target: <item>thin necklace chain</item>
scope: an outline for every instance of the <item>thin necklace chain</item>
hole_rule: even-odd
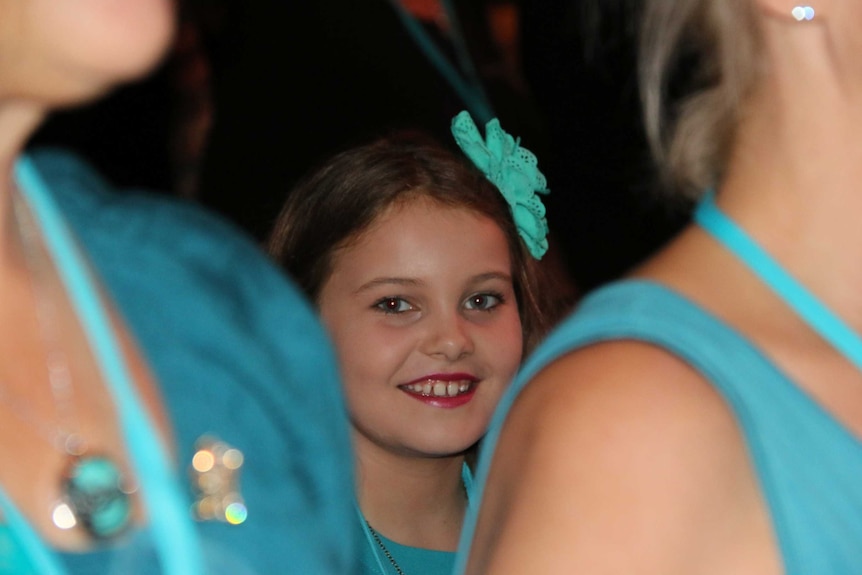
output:
[[[80,436],[60,425],[52,425],[38,417],[30,405],[23,399],[10,393],[4,387],[0,385],[0,401],[10,408],[9,412],[20,421],[29,426],[45,441],[57,450],[65,453],[76,454],[82,451]]]
[[[76,456],[82,455],[86,450],[86,444],[75,430],[75,416],[73,383],[66,355],[59,347],[54,319],[56,315],[52,300],[46,292],[47,272],[42,265],[36,262],[39,258],[35,226],[22,204],[19,193],[16,189],[12,195],[14,218],[21,243],[28,274],[28,279],[36,304],[36,314],[42,339],[46,349],[46,367],[48,383],[57,413],[58,422],[52,425],[39,418],[31,406],[21,398],[14,395],[0,385],[0,398],[19,420],[31,426],[38,435],[59,451]]]
[[[396,561],[377,533],[367,520],[364,521],[371,535],[386,557],[394,568],[398,575],[405,575]]]
[[[60,530],[78,529],[96,542],[114,538],[130,527],[133,515],[131,496],[137,485],[127,480],[120,468],[109,456],[88,454],[89,446],[82,438],[76,411],[74,382],[65,351],[61,345],[61,329],[56,298],[52,297],[50,279],[51,258],[49,247],[40,247],[40,236],[35,216],[25,208],[20,190],[15,189],[12,196],[13,214],[34,303],[36,319],[44,348],[45,377],[54,403],[54,420],[42,416],[20,396],[12,395],[8,389],[2,389],[0,397],[20,421],[31,426],[39,438],[44,439],[66,458],[63,469],[57,476],[59,494],[50,507],[51,522]]]
[[[107,455],[91,455],[86,441],[82,440],[76,408],[74,382],[63,344],[58,302],[63,300],[52,293],[53,255],[47,243],[41,245],[41,236],[35,213],[26,209],[21,190],[15,188],[12,195],[13,215],[33,298],[36,318],[44,349],[45,378],[54,404],[54,418],[42,417],[32,406],[20,407],[27,404],[25,397],[12,395],[8,388],[0,396],[20,421],[30,425],[37,434],[67,458],[63,471],[57,476],[59,496],[50,508],[51,521],[60,530],[77,528],[95,541],[109,540],[126,531],[133,522],[133,507],[131,496],[137,486],[127,479],[115,461]],[[64,283],[58,268],[57,277],[62,291]]]

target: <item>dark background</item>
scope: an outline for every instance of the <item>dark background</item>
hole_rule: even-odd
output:
[[[417,128],[449,142],[449,121],[464,105],[416,45],[386,0],[299,2],[280,0],[204,0],[183,6],[183,24],[173,56],[150,77],[84,109],[58,113],[34,138],[33,145],[65,145],[87,158],[119,187],[141,187],[192,198],[223,214],[258,239],[264,238],[289,189],[303,173],[336,151],[396,128]],[[552,193],[546,200],[553,248],[581,293],[617,277],[669,238],[686,219],[686,213],[668,208],[656,198],[657,185],[640,126],[635,67],[635,12],[607,0],[600,14],[594,4],[561,0],[496,1],[518,8],[519,40],[507,53],[494,38],[487,21],[488,5],[476,0],[454,2],[472,55],[491,103],[504,128],[537,154]],[[445,37],[435,36],[444,51],[450,50]]]

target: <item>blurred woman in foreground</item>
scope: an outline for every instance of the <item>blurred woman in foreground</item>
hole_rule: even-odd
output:
[[[136,194],[115,195],[104,180],[73,158],[55,151],[21,155],[26,140],[51,110],[88,102],[119,84],[145,74],[159,59],[173,35],[173,7],[169,0],[0,0],[0,359],[0,572],[53,574],[222,573],[346,573],[352,570],[354,537],[343,532],[352,517],[349,439],[331,350],[305,301],[246,239],[192,207]]]
[[[536,353],[502,404],[493,427],[479,473],[485,490],[477,520],[465,524],[459,573],[484,574],[526,573],[856,573],[862,540],[862,349],[862,229],[860,225],[862,161],[862,4],[852,0],[831,0],[801,6],[782,0],[648,0],[643,31],[642,77],[649,131],[660,163],[677,191],[701,198],[693,224],[623,281],[596,292]],[[677,107],[663,102],[669,71],[681,52],[693,69],[693,88]]]

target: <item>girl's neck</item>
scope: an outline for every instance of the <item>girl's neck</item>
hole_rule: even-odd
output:
[[[452,551],[456,549],[468,499],[462,480],[463,455],[434,458],[391,453],[363,438],[357,441],[357,498],[363,515],[373,528],[387,537],[405,545],[438,550]]]

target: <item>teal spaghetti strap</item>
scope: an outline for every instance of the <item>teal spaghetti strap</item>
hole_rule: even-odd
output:
[[[16,165],[16,177],[22,194],[30,205],[44,240],[83,327],[118,413],[124,439],[129,451],[131,463],[141,488],[142,496],[148,510],[147,519],[163,571],[166,575],[197,575],[203,573],[203,562],[195,529],[189,514],[189,503],[183,495],[170,465],[167,453],[154,426],[141,404],[110,325],[110,320],[101,304],[96,287],[87,270],[87,266],[48,191],[46,185],[29,159],[24,156]]]
[[[474,489],[474,480],[473,473],[466,461],[462,466],[462,471],[461,476],[467,498],[468,508],[472,507],[474,504],[474,499],[473,495]]]
[[[462,100],[473,116],[483,124],[491,120],[495,115],[482,86],[481,82],[469,55],[457,15],[450,0],[443,0],[443,5],[452,30],[452,40],[458,60],[466,78],[461,74],[443,53],[418,20],[397,0],[389,0],[403,25],[425,56],[438,71]]]
[[[377,550],[378,547],[370,531],[369,526],[357,503],[354,498],[354,506],[363,532],[366,540],[366,542],[371,550],[380,571],[381,575],[385,575],[386,570]]]
[[[477,101],[477,116],[486,122],[496,116],[484,90],[482,82],[470,54],[469,49],[466,43],[464,31],[456,11],[453,0],[440,0],[451,29],[451,37],[459,63],[461,69],[472,84],[474,94]],[[482,111],[488,114],[489,118],[485,120]]]
[[[862,370],[862,338],[847,325],[786,271],[741,228],[715,205],[713,192],[709,192],[701,202],[695,212],[694,219],[699,225],[739,258],[757,275],[812,328],[859,369]]]
[[[15,549],[0,549],[0,563],[7,575],[16,575],[35,572],[41,575],[63,575],[65,571],[56,558],[45,546],[38,535],[20,513],[0,486],[0,508],[3,514],[2,518],[12,538],[10,543],[18,545],[24,556],[9,556]],[[21,564],[22,559],[26,560],[27,564]],[[0,529],[4,529],[4,525],[0,525]],[[5,570],[11,568],[11,572]]]

